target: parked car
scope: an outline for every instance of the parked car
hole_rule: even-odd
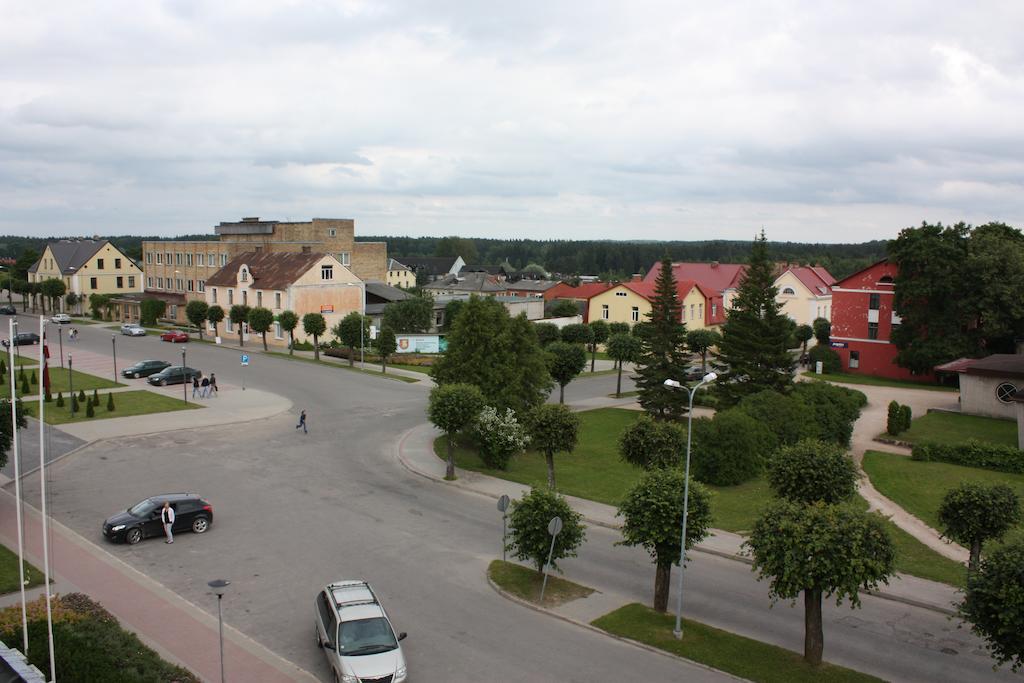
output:
[[[135,378],[148,377],[162,371],[167,368],[171,367],[171,364],[165,361],[157,360],[145,360],[122,370],[122,376],[128,378]]]
[[[201,371],[190,367],[177,365],[178,366],[170,366],[159,372],[148,377],[147,381],[151,384],[157,386],[165,386],[171,384],[177,384],[191,382],[193,377],[202,377]]]
[[[36,333],[20,333],[14,336],[14,346],[27,345],[34,345],[39,343],[40,339]],[[4,347],[10,347],[10,340],[6,339],[2,341]]]
[[[121,326],[120,330],[122,335],[131,336],[146,336],[146,330],[142,327],[133,323],[126,323]]]
[[[67,324],[71,323],[71,318],[68,314],[64,313],[56,313],[51,318],[51,322],[59,324]]]
[[[147,537],[164,535],[161,516],[161,510],[165,501],[170,503],[175,512],[175,521],[172,527],[172,534],[189,530],[199,534],[205,533],[213,522],[213,509],[210,503],[193,493],[174,493],[160,495],[145,499],[127,509],[105,520],[102,527],[103,536],[114,542],[125,542],[132,546]]]
[[[406,637],[406,633],[395,634],[388,617],[368,583],[361,580],[346,580],[329,584],[318,594],[314,611],[317,644],[325,653],[336,682],[375,681],[402,683],[407,680],[407,667],[399,641]]]
[[[160,340],[175,343],[183,343],[189,341],[189,336],[184,332],[177,330],[171,330],[160,335]]]
[[[11,305],[4,305],[0,307],[0,314],[7,315],[16,315],[17,311],[15,307]]]

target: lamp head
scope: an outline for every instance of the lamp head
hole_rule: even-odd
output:
[[[667,379],[664,381],[664,385],[671,388],[683,388],[680,382],[676,380],[671,379]]]
[[[230,581],[222,579],[216,579],[208,582],[208,585],[217,596],[219,597],[223,596],[227,588],[230,584]]]
[[[711,372],[704,376],[702,381],[705,383],[709,383],[714,381],[717,379],[717,375],[715,372]]]

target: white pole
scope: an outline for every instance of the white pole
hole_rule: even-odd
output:
[[[22,529],[21,498],[21,484],[18,439],[16,384],[14,373],[15,361],[14,349],[17,323],[12,318],[9,323],[9,347],[10,396],[12,417],[12,444],[15,467],[16,517],[17,528],[19,567],[19,582],[22,610],[23,649],[23,653],[27,658],[28,650],[27,613],[25,589],[24,564],[24,543]]]
[[[45,449],[44,429],[45,421],[45,397],[44,376],[48,375],[47,371],[45,353],[45,319],[40,315],[40,344],[39,365],[40,369],[39,420],[39,465],[41,496],[41,505],[44,561],[44,579],[47,615],[48,643],[51,682],[56,682],[54,643],[52,623],[48,527],[46,488]]]

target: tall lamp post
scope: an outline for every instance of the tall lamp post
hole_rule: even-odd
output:
[[[717,379],[717,374],[712,372],[705,375],[700,382],[688,390],[689,395],[688,408],[688,424],[684,482],[684,492],[679,580],[678,584],[676,624],[673,633],[676,638],[681,640],[683,635],[681,621],[683,582],[685,567],[688,508],[688,496],[692,425],[692,411],[695,392],[701,387]],[[688,388],[676,380],[666,379],[663,384],[669,388],[682,389]]]
[[[183,388],[183,393],[184,399],[187,404],[188,398],[187,388],[189,383],[188,378],[185,373],[186,357],[186,351],[183,347],[182,352],[182,360],[181,367],[182,365]]]
[[[222,598],[231,582],[223,579],[217,579],[208,582],[208,585],[218,597],[218,615],[221,671],[221,683],[225,683],[224,653],[223,644],[223,625],[221,603]]]
[[[116,334],[111,334],[112,346],[113,370],[113,380],[116,385],[117,382],[117,375],[116,352]]]
[[[62,339],[62,332],[63,328],[60,326],[58,326],[59,346],[61,367],[64,368],[64,361]]]

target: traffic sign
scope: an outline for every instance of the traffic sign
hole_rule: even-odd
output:
[[[549,534],[553,537],[559,534],[563,527],[563,522],[560,517],[556,516],[551,519],[549,523],[548,528]]]
[[[497,503],[497,509],[501,512],[505,512],[508,508],[510,503],[510,499],[508,495],[503,495],[499,499]]]
[[[242,354],[241,357],[241,365],[244,366],[248,366],[249,364],[249,356],[246,354]]]

